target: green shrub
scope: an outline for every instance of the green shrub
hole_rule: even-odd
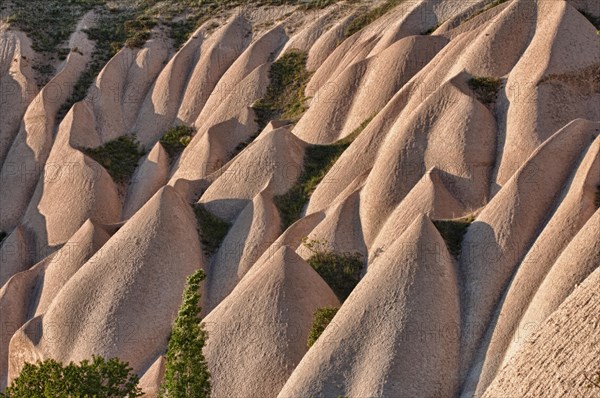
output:
[[[170,337],[166,357],[165,374],[158,397],[179,398],[195,397],[199,398],[210,397],[211,391],[210,375],[203,351],[208,335],[204,328],[200,318],[201,309],[200,304],[201,295],[199,291],[201,283],[205,278],[204,270],[200,269],[189,277],[183,295],[182,303]]]
[[[329,324],[336,314],[339,308],[327,307],[316,309],[314,316],[314,320],[308,336],[307,347],[310,348],[317,340]]]
[[[351,36],[355,33],[361,30],[384,15],[405,0],[389,0],[381,5],[375,8],[368,8],[368,11],[360,15],[352,20],[345,30],[344,35],[346,38]]]
[[[178,156],[189,144],[191,140],[194,133],[194,129],[190,127],[182,125],[177,126],[173,127],[166,132],[161,139],[160,142],[167,152],[172,160]]]
[[[330,145],[310,145],[306,147],[303,164],[303,171],[295,185],[289,191],[282,195],[275,196],[274,201],[279,211],[282,221],[282,226],[284,230],[299,219],[304,207],[308,202],[315,189],[342,154],[371,121],[372,117],[363,122],[355,131],[348,136]]]
[[[595,197],[595,205],[597,209],[600,208],[600,186],[599,184],[596,188]]]
[[[256,121],[261,131],[271,120],[282,118],[293,120],[297,120],[306,111],[304,91],[311,75],[306,69],[307,53],[296,50],[291,50],[285,54],[278,60],[271,65],[269,73],[270,84],[264,97],[258,101],[253,107],[256,114]]]
[[[136,169],[139,160],[144,154],[135,140],[128,136],[122,136],[113,140],[98,148],[90,148],[84,149],[85,153],[104,167],[112,177],[115,182],[120,183],[128,183]]]
[[[449,253],[456,258],[461,254],[462,241],[467,229],[475,219],[473,216],[463,218],[450,220],[434,220],[433,222],[443,239],[445,240]]]
[[[481,102],[487,105],[494,103],[496,100],[498,92],[501,86],[501,80],[496,78],[490,77],[472,77],[468,82],[469,87],[474,91],[478,98]]]
[[[0,231],[0,243],[2,243],[2,241],[6,238],[7,234],[6,232],[2,231]]]
[[[196,204],[194,207],[203,246],[203,249],[206,255],[210,256],[216,253],[227,234],[231,226],[231,224],[214,215],[206,209],[204,205],[200,204]]]
[[[106,361],[103,357],[94,356],[91,361],[85,360],[78,364],[71,363],[65,366],[51,359],[35,364],[26,363],[20,374],[6,390],[4,396],[8,398],[22,398],[43,397],[47,398],[86,397],[108,398],[117,397],[138,397],[143,395],[141,390],[138,386],[139,381],[138,377],[128,365],[115,358]]]
[[[360,280],[361,273],[363,266],[362,256],[359,252],[349,253],[337,253],[328,249],[328,244],[326,241],[314,240],[310,240],[305,237],[301,243],[313,253],[307,262],[328,284],[337,296],[342,302],[346,299]]]

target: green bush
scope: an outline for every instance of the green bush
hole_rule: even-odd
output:
[[[463,218],[450,220],[434,220],[433,222],[443,239],[445,240],[449,253],[456,258],[461,254],[462,241],[467,229],[475,219],[473,216]]]
[[[122,136],[113,140],[98,148],[88,148],[83,150],[87,155],[102,165],[117,183],[127,183],[131,178],[137,166],[139,160],[144,154],[135,140],[128,136]]]
[[[274,201],[279,211],[282,221],[282,228],[285,230],[292,224],[299,219],[304,207],[308,202],[315,189],[342,154],[371,121],[372,117],[363,122],[356,130],[347,137],[336,142],[330,145],[310,145],[306,147],[304,158],[303,171],[295,185],[289,191],[282,195],[275,196]]]
[[[325,280],[337,296],[342,302],[346,299],[360,280],[363,263],[362,256],[359,252],[349,253],[337,253],[328,249],[328,242],[317,240],[311,240],[304,238],[302,242],[313,254],[307,261],[310,266]]]
[[[182,303],[170,337],[166,357],[165,374],[158,397],[173,398],[183,398],[194,397],[201,398],[210,397],[211,390],[210,375],[203,351],[208,335],[204,328],[200,318],[201,309],[200,304],[201,295],[199,291],[201,283],[205,278],[204,270],[200,269],[189,277],[183,295]]]
[[[178,156],[189,144],[191,140],[194,133],[194,129],[190,127],[182,125],[177,126],[173,127],[166,132],[161,139],[160,142],[167,152],[172,160]]]
[[[352,20],[345,30],[344,35],[346,38],[351,36],[355,33],[361,30],[384,15],[390,11],[405,0],[389,0],[381,5],[375,8],[368,8],[367,12],[360,15]]]
[[[314,320],[308,336],[307,347],[311,348],[329,324],[336,314],[340,308],[327,307],[316,309],[314,316]]]
[[[127,364],[115,358],[106,361],[103,357],[94,356],[91,361],[85,360],[78,364],[71,363],[65,366],[54,360],[50,359],[34,364],[26,363],[20,374],[10,385],[3,396],[9,398],[23,398],[42,397],[49,398],[82,397],[110,398],[115,397],[138,397],[143,395],[141,390],[138,386],[139,378]]]
[[[203,246],[203,249],[206,255],[210,256],[216,253],[222,242],[226,236],[231,226],[231,224],[210,213],[203,204],[196,204],[194,207]]]
[[[595,197],[595,205],[597,209],[600,208],[600,186],[599,184],[596,188]]]
[[[259,126],[260,131],[272,120],[282,118],[293,120],[297,120],[306,111],[304,91],[311,75],[306,69],[307,53],[296,50],[291,50],[285,54],[278,60],[271,65],[269,73],[270,84],[264,97],[258,101],[253,107],[256,114],[256,121]]]
[[[481,102],[487,105],[491,104],[495,102],[501,85],[501,80],[496,78],[490,77],[472,77],[468,82],[469,87],[474,91],[478,98]]]

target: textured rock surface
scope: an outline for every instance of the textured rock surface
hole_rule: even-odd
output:
[[[88,69],[94,45],[84,33],[91,13],[79,22],[67,44],[73,49],[44,86],[38,87],[38,63],[44,61],[29,38],[0,13],[0,232],[0,380],[0,390],[16,377],[24,363],[47,358],[76,362],[96,354],[119,357],[131,363],[148,397],[156,396],[163,373],[167,343],[187,275],[204,268],[202,315],[210,332],[205,352],[211,371],[215,397],[453,397],[476,398],[594,396],[584,377],[600,370],[598,293],[600,254],[600,41],[597,34],[600,6],[595,0],[409,1],[336,1],[323,8],[263,5],[247,2],[240,8],[225,7],[200,25],[178,50],[167,37],[168,26],[157,27],[140,48],[123,47],[101,68],[83,100],[59,112]],[[321,241],[334,253],[362,254],[365,265],[359,284],[342,304],[326,281],[308,265],[314,253],[301,243],[304,238]],[[137,141],[145,152],[130,179],[119,180],[87,153],[125,135]],[[277,87],[274,65],[293,50],[306,54],[305,82]],[[316,309],[325,306],[341,307],[331,324],[309,350],[306,342]],[[191,211],[197,203],[231,227],[205,254],[202,244],[221,237]],[[177,151],[162,139],[168,129],[184,125],[193,131]],[[269,109],[270,121],[261,119],[262,99],[275,94],[282,102]],[[385,10],[376,19],[357,28],[373,10]],[[468,228],[458,218],[474,217]]]

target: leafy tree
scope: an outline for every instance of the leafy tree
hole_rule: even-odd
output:
[[[188,278],[187,285],[183,294],[183,300],[177,317],[174,324],[172,334],[169,341],[166,358],[165,377],[158,397],[179,398],[185,398],[189,397],[200,398],[210,397],[211,386],[210,381],[210,374],[203,353],[203,347],[208,336],[201,323],[199,315],[201,311],[199,290],[201,282],[205,279],[204,271],[200,269]]]
[[[41,397],[48,398],[81,397],[110,398],[115,397],[139,397],[143,395],[141,390],[138,386],[139,378],[126,363],[114,358],[107,361],[102,356],[93,356],[91,361],[85,360],[78,364],[71,363],[65,366],[55,360],[50,359],[34,364],[26,363],[20,374],[10,385],[3,396],[9,398],[22,398]]]

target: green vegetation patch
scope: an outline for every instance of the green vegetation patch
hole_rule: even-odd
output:
[[[337,296],[342,302],[346,299],[360,280],[361,272],[363,268],[363,263],[362,254],[357,252],[351,253],[346,252],[342,253],[338,253],[328,249],[328,242],[319,240],[311,240],[304,238],[302,243],[314,254],[307,261],[311,266],[328,284]]]
[[[0,393],[0,396],[8,398],[20,398],[43,397],[53,398],[66,397],[139,397],[143,395],[142,390],[138,387],[139,379],[128,364],[116,358],[106,360],[100,356],[93,356],[91,361],[85,360],[78,364],[71,363],[66,366],[52,359],[34,364],[26,363],[19,375],[6,390],[5,394]]]
[[[328,307],[324,307],[316,310],[314,314],[314,318],[313,323],[310,330],[307,342],[307,347],[310,348],[318,339],[337,313],[340,308]]]
[[[7,237],[7,233],[3,231],[0,231],[0,242],[1,244],[3,240]]]
[[[33,49],[38,52],[54,52],[56,48],[68,39],[85,13],[98,6],[103,4],[105,0],[12,0],[10,3],[11,13],[8,19],[9,23],[26,33],[31,40]]]
[[[198,222],[204,253],[209,256],[210,256],[216,253],[232,225],[209,212],[203,204],[196,204],[194,207],[194,211]]]
[[[159,392],[159,397],[196,397],[201,398],[210,397],[211,389],[210,374],[203,350],[208,337],[200,318],[201,309],[200,305],[201,297],[200,291],[201,283],[205,278],[205,274],[201,268],[188,277],[177,318],[174,323],[167,350],[164,379]]]
[[[495,102],[497,98],[498,92],[501,86],[501,80],[496,78],[490,77],[474,77],[468,80],[469,87],[474,91],[478,98],[481,102],[487,105],[491,104]]]
[[[256,114],[256,121],[261,131],[271,120],[283,118],[293,120],[297,120],[307,109],[305,103],[307,99],[304,95],[304,92],[311,75],[306,69],[307,53],[296,50],[292,50],[285,54],[278,60],[272,64],[269,73],[270,83],[267,89],[266,95],[256,103],[253,108]]]
[[[116,183],[128,183],[135,171],[140,158],[144,155],[143,151],[135,140],[129,136],[123,136],[109,142],[102,146],[97,148],[88,148],[83,150],[86,154],[104,167]]]
[[[355,131],[348,136],[330,145],[310,145],[306,147],[304,158],[304,164],[303,171],[295,185],[285,194],[274,197],[274,201],[279,211],[282,221],[282,226],[284,230],[300,218],[302,212],[305,206],[308,202],[312,194],[331,168],[343,153],[370,122],[373,118],[369,118],[362,123]]]
[[[600,186],[599,184],[596,188],[595,197],[595,205],[597,209],[600,208]],[[0,240],[1,242],[1,238]]]
[[[438,220],[432,221],[445,241],[450,254],[456,258],[460,255],[462,246],[462,241],[467,229],[475,219],[473,216],[451,220]]]
[[[63,118],[73,104],[84,99],[90,87],[99,73],[109,60],[124,46],[135,48],[142,47],[150,37],[150,30],[157,24],[156,19],[144,15],[144,10],[130,5],[126,2],[113,2],[111,6],[99,7],[95,10],[98,19],[94,27],[84,30],[89,39],[95,41],[95,48],[91,56],[91,60],[86,69],[80,76],[71,95],[61,107],[57,116],[59,120]]]
[[[358,16],[350,22],[345,31],[344,35],[346,38],[351,36],[355,33],[361,30],[384,15],[405,0],[389,0],[381,5],[375,8],[368,8],[368,11]]]
[[[161,145],[165,148],[171,159],[172,160],[178,156],[189,144],[194,134],[194,128],[183,125],[179,125],[171,128],[166,132],[160,140]]]
[[[508,1],[509,0],[495,0],[478,11],[473,14],[463,22],[463,23],[473,19],[478,16]]]

